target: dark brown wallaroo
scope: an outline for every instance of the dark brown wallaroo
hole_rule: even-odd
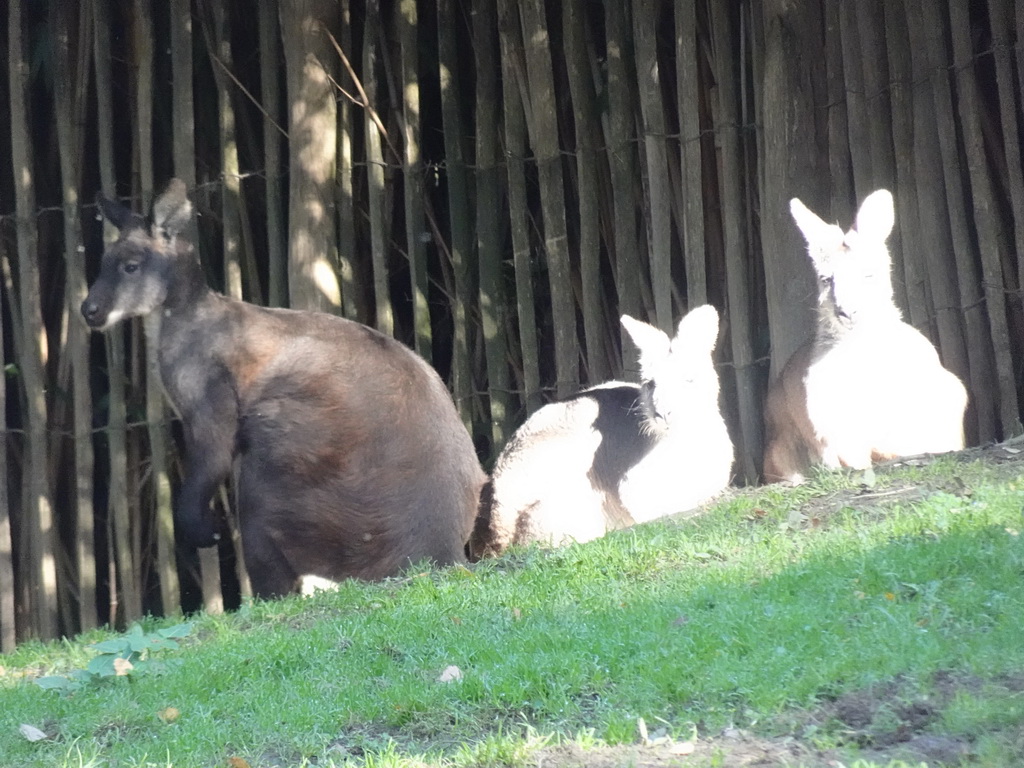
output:
[[[185,472],[175,505],[176,526],[185,540],[198,547],[212,546],[218,538],[219,524],[210,509],[210,500],[238,458],[238,507],[245,560],[256,595],[268,598],[293,591],[303,574],[338,580],[348,577],[372,579],[393,575],[412,562],[428,559],[440,564],[462,561],[485,477],[445,385],[430,366],[407,347],[369,327],[328,314],[259,307],[215,293],[207,285],[191,244],[180,236],[192,213],[183,182],[174,179],[154,204],[153,226],[120,204],[101,198],[102,213],[120,230],[120,238],[103,254],[100,272],[80,310],[90,326],[103,331],[124,318],[159,313],[159,366],[166,393],[184,422]]]

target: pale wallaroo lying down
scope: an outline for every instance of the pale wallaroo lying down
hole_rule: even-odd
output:
[[[765,405],[766,445],[764,460],[764,480],[800,482],[811,465],[865,469],[874,461],[901,456],[952,451],[963,447],[963,419],[968,397],[960,379],[943,367],[932,343],[904,320],[893,299],[890,255],[885,242],[894,224],[893,197],[887,190],[877,190],[864,200],[853,227],[845,233],[836,225],[827,224],[796,199],[791,200],[791,212],[806,241],[819,284],[818,319],[814,337],[795,352],[769,390]]]
[[[183,183],[175,179],[155,202],[152,226],[119,203],[100,198],[101,211],[120,231],[120,238],[104,252],[99,274],[80,310],[90,326],[103,330],[128,317],[159,313],[158,365],[166,393],[184,422],[185,472],[175,505],[176,532],[196,547],[215,545],[221,525],[210,510],[210,500],[237,460],[238,513],[245,560],[256,595],[266,598],[293,591],[304,574],[337,581],[347,577],[374,579],[395,574],[414,561],[430,560],[441,565],[463,560],[485,477],[469,436],[440,377],[423,359],[394,339],[364,325],[323,313],[264,308],[222,296],[208,288],[193,246],[181,235],[192,214]]]
[[[712,358],[718,332],[718,313],[711,305],[696,308],[681,320],[673,340],[660,330],[625,315],[621,321],[638,348],[642,383],[609,382],[540,408],[516,431],[496,461],[491,480],[482,493],[481,510],[470,546],[472,556],[498,554],[511,545],[537,541],[556,545],[572,541],[581,542],[600,537],[608,531],[693,508],[719,493],[730,481],[734,449],[718,406],[719,382]]]

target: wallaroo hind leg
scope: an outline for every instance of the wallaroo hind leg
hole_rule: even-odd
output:
[[[254,596],[263,599],[272,599],[296,592],[299,584],[300,577],[271,532],[267,531],[256,521],[251,521],[255,523],[242,527],[242,538],[244,557]]]

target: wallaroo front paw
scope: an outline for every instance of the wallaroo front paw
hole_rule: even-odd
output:
[[[217,545],[221,538],[221,534],[218,521],[209,515],[204,515],[200,521],[178,521],[178,530],[185,543],[196,548],[204,548]]]

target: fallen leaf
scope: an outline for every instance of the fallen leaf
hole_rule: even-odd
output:
[[[637,725],[640,742],[646,745],[649,741],[649,736],[647,726],[644,717],[637,717]]]
[[[158,718],[165,723],[169,724],[175,722],[180,716],[180,711],[174,707],[168,707],[157,712]]]
[[[227,762],[229,768],[250,768],[250,764],[245,759],[238,757],[228,757]]]
[[[134,667],[128,659],[118,657],[113,660],[113,665],[116,676],[126,676]]]
[[[34,726],[29,724],[21,724],[18,729],[27,741],[32,742],[36,742],[48,739],[48,737],[45,732]]]
[[[437,679],[438,682],[447,683],[454,681],[461,680],[463,676],[460,668],[454,665],[450,665],[445,668],[441,674]]]
[[[676,742],[671,748],[671,753],[679,756],[692,754],[695,750],[695,744],[691,741],[685,741],[683,742]]]
[[[895,601],[896,597],[894,593],[890,592],[885,592],[884,595],[885,599],[891,601]]]
[[[521,611],[518,607],[514,607],[511,611],[513,620],[518,622],[521,618]]]
[[[456,625],[461,625],[462,621],[460,617],[456,616],[453,616],[449,617],[452,623]]]

